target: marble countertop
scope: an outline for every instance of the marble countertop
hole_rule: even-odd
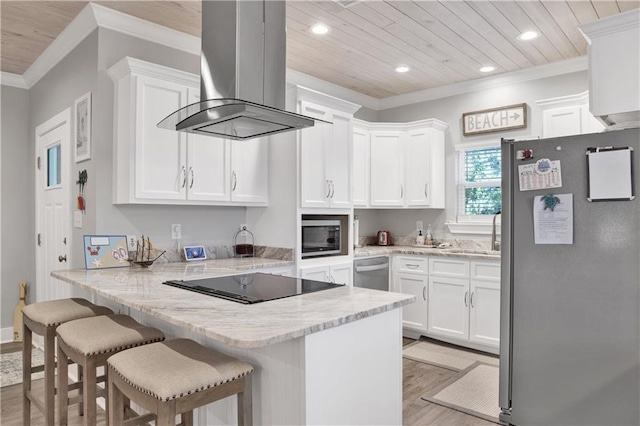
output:
[[[162,281],[180,279],[192,279],[239,274],[254,269],[292,265],[294,262],[257,258],[202,261],[196,264],[168,263],[153,265],[147,269],[135,267],[94,270],[77,269],[51,272],[53,277],[115,302],[229,345],[244,348],[262,347],[300,337],[401,307],[416,301],[414,296],[347,286],[250,305],[246,305],[163,285]]]
[[[380,255],[401,254],[448,257],[453,257],[480,260],[500,260],[500,253],[487,250],[451,248],[428,248],[409,246],[366,246],[354,248],[354,258],[365,257]]]

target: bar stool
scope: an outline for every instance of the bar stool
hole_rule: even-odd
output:
[[[72,320],[100,315],[113,314],[111,309],[93,304],[87,300],[79,298],[69,298],[35,303],[25,306],[22,311],[23,315],[23,424],[27,426],[31,425],[31,402],[44,414],[45,424],[50,425],[54,424],[54,403],[56,390],[54,378],[55,374],[55,335],[57,327],[61,324]],[[45,361],[44,366],[32,366],[32,333],[44,336],[44,351]],[[32,393],[31,388],[32,374],[44,370],[44,394],[42,399]]]
[[[134,347],[164,340],[164,334],[158,329],[140,324],[132,318],[126,315],[117,314],[74,320],[61,325],[57,328],[58,344],[58,392],[59,424],[62,426],[67,424],[69,400],[68,395],[68,358],[84,368],[83,388],[84,424],[88,426],[96,424],[97,412],[97,396],[106,396],[106,389],[98,395],[97,386],[97,367],[106,366],[107,358],[116,353]],[[106,398],[107,407],[110,403]]]
[[[235,394],[237,398],[238,425],[247,426],[252,425],[252,394],[251,383],[253,367],[244,362],[203,346],[189,339],[175,339],[123,351],[108,358],[109,418],[109,426],[123,425],[124,398],[135,402],[151,413],[138,417],[137,421],[150,421],[155,418],[157,426],[174,425],[176,415],[181,414],[182,424],[189,426],[193,425],[193,409]]]

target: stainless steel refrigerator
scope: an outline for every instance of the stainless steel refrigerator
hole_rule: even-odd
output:
[[[620,179],[620,167],[633,169],[629,175],[631,190],[637,192],[640,187],[640,128],[594,134],[526,141],[502,140],[502,232],[500,394],[501,421],[516,425],[640,425],[640,197],[617,196],[618,187],[630,184]],[[572,194],[572,231],[566,222],[568,214],[558,220],[560,237],[555,232],[556,220],[551,208],[563,204],[559,194]],[[543,179],[532,183],[527,175],[531,168],[540,167],[540,175],[559,165],[561,187],[530,189],[550,184],[550,177],[534,176]],[[634,148],[616,156],[629,162],[589,163],[606,155],[592,156],[628,147]],[[552,218],[538,221],[534,230],[535,210]],[[571,242],[555,243],[553,238],[568,238],[570,233]],[[600,192],[594,197],[596,185]]]

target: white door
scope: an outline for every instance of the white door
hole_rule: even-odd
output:
[[[500,281],[481,281],[471,280],[470,285],[470,330],[469,341],[490,345],[495,347],[499,347],[500,333]]]
[[[301,207],[329,207],[331,191],[327,169],[327,144],[330,140],[331,129],[330,124],[322,123],[317,123],[313,126],[301,130],[299,139],[300,147],[300,175]],[[301,114],[326,121],[331,121],[329,111],[323,107],[302,100],[301,105]]]
[[[187,87],[182,85],[154,78],[137,76],[137,98],[136,115],[138,122],[136,127],[135,148],[136,161],[135,186],[136,198],[150,200],[184,200],[186,196],[187,177],[186,150],[186,133],[173,131],[156,127],[157,123],[173,112],[187,105]]]
[[[427,293],[428,281],[428,277],[423,275],[404,273],[400,272],[395,274],[395,291],[406,294],[414,295],[416,298],[416,302],[403,307],[403,327],[409,329],[423,332],[427,332],[428,306],[428,298]]]
[[[468,339],[469,333],[469,280],[444,277],[436,277],[431,276],[429,279],[428,322],[428,329],[430,333],[462,339]]]
[[[411,132],[407,135],[405,159],[406,206],[429,206],[428,189],[430,172],[429,168],[430,164],[429,139],[428,131],[426,129]]]
[[[52,270],[69,269],[71,248],[70,188],[71,184],[70,173],[70,161],[72,157],[70,150],[70,109],[67,109],[36,128],[36,206],[36,302],[69,297],[70,287],[49,276]]]
[[[352,135],[351,116],[334,111],[332,115],[332,127],[331,125],[332,137],[328,140],[331,151],[328,166],[330,170],[329,176],[331,193],[330,198],[330,206],[336,208],[350,208],[352,204],[351,202],[352,162]]]
[[[354,128],[353,135],[353,193],[352,195],[354,207],[365,207],[368,205],[369,193],[369,132],[363,129]]]
[[[335,283],[341,284],[352,285],[353,277],[353,264],[349,262],[343,264],[331,265],[330,270],[330,280]]]
[[[229,140],[196,134],[187,134],[187,199],[191,200],[214,201],[230,201],[230,161]],[[199,95],[196,90],[189,88],[189,104],[199,102]]]
[[[371,206],[404,206],[404,193],[403,162],[404,152],[402,144],[402,136],[401,132],[371,132],[370,146],[371,160],[371,198],[370,202]]]
[[[268,151],[269,137],[263,137],[242,141],[229,141],[231,148],[231,162],[232,166],[231,183],[231,201],[249,204],[259,204],[266,205],[268,201]]]
[[[300,274],[301,278],[306,279],[314,280],[324,282],[330,282],[329,266],[320,266],[318,267],[312,267],[300,268]]]

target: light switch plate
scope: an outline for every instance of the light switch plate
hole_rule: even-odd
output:
[[[127,247],[129,251],[135,251],[136,249],[136,245],[137,239],[135,235],[127,235]]]
[[[422,230],[423,228],[423,221],[419,220],[420,221],[416,221],[416,229],[418,230]]]
[[[73,216],[73,224],[74,228],[82,228],[83,224],[83,214],[81,210],[75,210]]]

